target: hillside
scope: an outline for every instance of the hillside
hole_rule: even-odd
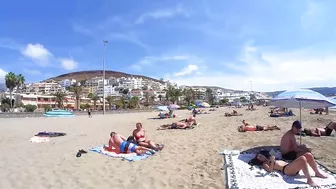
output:
[[[323,95],[329,97],[327,96],[331,96],[336,95],[336,87],[316,87],[314,88],[309,88],[309,89],[317,92],[323,94]],[[276,91],[272,92],[268,92],[267,94],[273,97],[274,97],[282,92],[285,92],[283,91]]]
[[[87,80],[98,76],[102,76],[103,74],[103,70],[91,70],[89,71],[85,71],[73,72],[61,75],[44,80],[46,81],[52,79],[56,81],[60,81],[64,79],[74,79],[78,81]],[[132,77],[130,76],[153,80],[158,82],[162,82],[160,80],[152,78],[146,76],[129,74],[121,72],[106,70],[105,73],[106,74],[106,78],[113,77],[119,78],[122,77]]]

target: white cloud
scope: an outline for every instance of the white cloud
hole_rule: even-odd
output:
[[[171,61],[188,60],[192,57],[189,56],[187,55],[175,55],[171,56],[147,56],[143,58],[138,62],[132,65],[131,66],[132,69],[139,71],[145,66],[149,66],[157,62]]]
[[[317,49],[300,49],[296,51],[289,52],[269,51],[254,46],[248,43],[244,47],[240,57],[240,63],[226,65],[235,72],[230,73],[221,71],[208,71],[202,75],[198,74],[191,74],[187,77],[171,78],[164,78],[177,82],[178,84],[191,85],[204,85],[219,86],[230,89],[250,90],[252,80],[252,89],[258,91],[270,91],[303,88],[323,86],[324,87],[330,87],[335,86],[336,80],[334,72],[336,69],[336,55],[332,54],[323,54],[316,53]]]
[[[197,65],[189,64],[187,67],[183,68],[180,72],[174,73],[174,76],[181,76],[188,75],[199,69],[199,67]]]
[[[21,50],[21,53],[25,56],[32,59],[35,62],[42,66],[47,66],[49,63],[49,59],[53,56],[51,52],[42,45],[40,44],[28,44],[25,48]]]
[[[0,84],[5,83],[5,76],[7,73],[7,72],[1,69],[0,70]]]
[[[67,58],[62,58],[58,60],[61,62],[61,67],[65,69],[66,70],[73,70],[77,68],[78,64],[75,60]]]
[[[23,71],[24,72],[31,75],[38,75],[42,73],[38,70],[24,68]]]
[[[171,18],[176,16],[181,15],[188,17],[189,15],[189,13],[180,5],[178,5],[178,6],[172,9],[164,9],[153,11],[154,12],[149,12],[141,14],[135,22],[135,24],[141,24],[145,22],[146,20],[151,19],[156,19]]]

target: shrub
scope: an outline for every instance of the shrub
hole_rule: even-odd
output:
[[[34,112],[37,108],[37,106],[35,105],[28,104],[26,105],[25,106],[26,112]]]
[[[51,106],[49,105],[45,105],[44,107],[44,111],[47,112],[52,110]]]

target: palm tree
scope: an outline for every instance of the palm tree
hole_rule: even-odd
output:
[[[77,85],[72,86],[70,89],[70,92],[71,90],[74,94],[76,99],[76,109],[79,110],[80,108],[80,103],[81,97],[83,90],[83,88],[77,84]]]
[[[94,97],[93,93],[89,93],[87,97],[91,99],[92,99],[93,95]]]
[[[23,86],[25,82],[25,77],[21,74],[19,74],[16,76],[17,80],[17,89],[18,91],[20,86],[21,88]]]
[[[129,101],[129,108],[134,108],[138,107],[139,99],[138,97],[132,97]]]
[[[174,88],[176,87],[170,85],[169,87],[168,85],[167,93],[168,94],[166,94],[170,101],[175,104],[176,103],[178,103],[179,97],[182,96],[182,92],[181,89],[177,88]]]
[[[99,99],[100,98],[96,95],[93,95],[91,99],[92,100],[93,100],[94,104],[94,108],[96,111],[96,103]]]
[[[209,104],[213,104],[214,100],[214,97],[212,93],[213,93],[212,89],[211,88],[207,88],[206,91],[206,96]]]
[[[189,89],[185,88],[187,89],[182,90],[184,91],[182,92],[185,97],[184,98],[184,99],[187,103],[187,105],[190,105],[193,100],[195,100],[194,97],[194,92],[191,88]]]
[[[112,109],[112,105],[115,99],[116,98],[112,96],[108,96],[106,99],[108,103],[110,111]]]
[[[67,94],[63,92],[57,92],[54,94],[52,95],[55,96],[55,105],[56,103],[58,108],[63,108],[64,106],[64,102],[67,102],[66,95],[67,97]]]
[[[10,100],[11,98],[10,104],[10,108],[13,108],[12,95],[12,93],[14,89],[17,85],[18,83],[16,75],[12,72],[9,72],[9,73],[5,75],[5,80],[6,86],[9,90],[10,94]]]
[[[150,98],[150,104],[153,105],[156,97],[154,96],[156,95],[150,95],[149,100]]]

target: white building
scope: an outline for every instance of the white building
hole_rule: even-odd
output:
[[[117,87],[115,87],[108,85],[109,86],[105,86],[105,95],[106,97],[111,96],[121,96],[121,95],[117,89]],[[103,87],[99,87],[96,91],[96,95],[100,97],[103,97]]]
[[[42,82],[40,83],[33,83],[26,85],[25,93],[43,94],[53,94],[57,92],[64,92],[65,90],[66,89],[59,84],[54,82]]]
[[[63,80],[62,80],[58,83],[63,87],[69,87],[75,84],[76,82],[76,80],[72,79],[65,79]]]

